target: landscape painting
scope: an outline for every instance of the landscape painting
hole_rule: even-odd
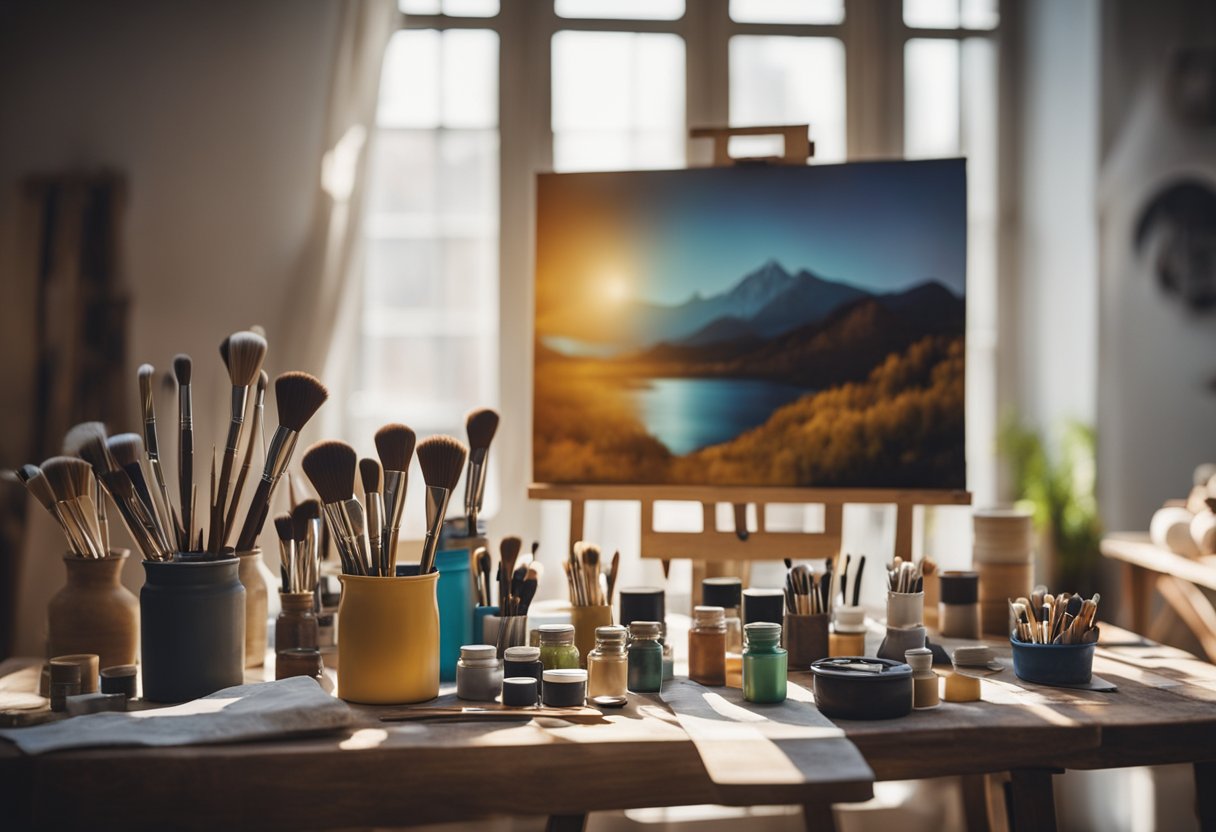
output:
[[[966,183],[963,159],[799,167],[761,166],[663,171],[541,175],[538,180],[533,437],[533,476],[537,483],[965,489],[964,419]]]

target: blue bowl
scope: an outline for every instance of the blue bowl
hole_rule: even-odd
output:
[[[1085,684],[1091,680],[1095,643],[1065,645],[1025,643],[1011,638],[1013,666],[1016,676],[1028,682],[1049,685]]]

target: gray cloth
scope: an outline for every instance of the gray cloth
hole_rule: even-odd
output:
[[[354,718],[347,705],[324,692],[314,679],[303,677],[293,677],[278,681],[236,686],[181,705],[124,713],[99,713],[26,728],[0,729],[0,737],[11,741],[28,755],[66,749],[113,746],[168,746],[222,743],[275,738],[336,730],[349,726]]]

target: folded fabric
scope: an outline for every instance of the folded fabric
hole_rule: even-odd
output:
[[[0,729],[0,737],[11,741],[27,754],[37,754],[66,749],[113,746],[168,746],[223,743],[275,738],[331,731],[349,726],[353,720],[352,712],[345,703],[325,693],[314,679],[293,676],[284,680],[231,687],[194,701],[170,707],[122,713],[99,713],[26,728]]]

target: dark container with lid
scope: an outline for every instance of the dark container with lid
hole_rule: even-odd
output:
[[[875,720],[895,718],[909,715],[913,705],[913,672],[908,664],[887,659],[862,657],[839,657],[818,660],[811,665],[815,703],[823,714],[834,719]]]
[[[732,577],[713,577],[703,579],[701,586],[702,592],[701,606],[718,606],[726,610],[737,610],[741,607],[742,597],[742,582],[740,578]]]
[[[539,683],[533,676],[523,676],[521,677],[507,677],[503,679],[502,692],[502,704],[507,707],[533,707],[537,705],[539,698]]]
[[[767,622],[782,625],[784,617],[784,606],[785,602],[783,590],[777,589],[762,589],[750,588],[743,591],[743,608],[742,612],[744,625],[760,622]]]
[[[650,587],[633,587],[620,590],[620,625],[628,627],[632,621],[665,621],[665,592],[662,588]]]
[[[540,648],[531,646],[514,646],[506,648],[504,655],[504,678],[532,677],[536,679],[538,686],[542,683],[543,664],[540,658]]]

